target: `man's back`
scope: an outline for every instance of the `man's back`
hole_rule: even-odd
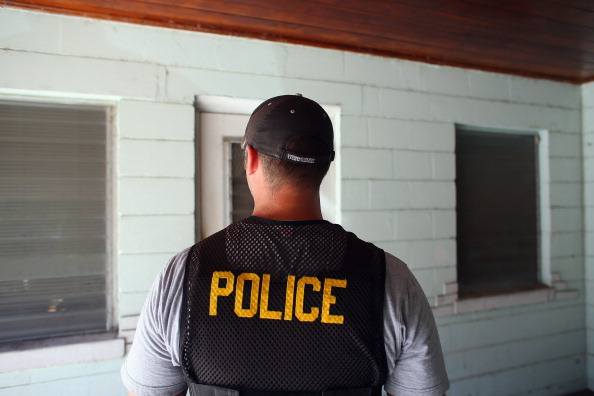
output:
[[[371,244],[363,242],[337,225],[324,221],[273,221],[252,217],[234,224],[196,245],[191,251],[187,265],[186,314],[182,364],[193,381],[236,389],[252,389],[320,391],[331,389],[344,389],[376,386],[380,390],[386,375],[382,318],[385,275],[384,252]]]

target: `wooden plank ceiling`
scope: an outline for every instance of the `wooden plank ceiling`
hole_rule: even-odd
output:
[[[251,0],[38,0],[9,1],[0,0],[0,5],[38,9],[55,12],[136,23],[294,43],[368,53],[384,56],[575,83],[594,81],[594,1],[588,0],[275,0],[271,1]]]

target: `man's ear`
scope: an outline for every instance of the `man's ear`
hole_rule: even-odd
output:
[[[252,147],[248,145],[246,148],[247,155],[246,158],[246,173],[249,175],[253,174],[258,168],[259,166],[259,159],[257,151],[255,151]]]

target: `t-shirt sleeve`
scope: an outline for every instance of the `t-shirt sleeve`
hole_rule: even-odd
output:
[[[449,380],[447,375],[436,324],[429,304],[424,293],[416,279],[405,264],[390,254],[386,254],[386,293],[384,311],[384,334],[388,367],[388,376],[385,386],[386,392],[400,396],[436,396],[444,394],[449,387]]]
[[[187,248],[172,259],[159,274],[152,285],[141,313],[131,349],[121,369],[121,377],[126,388],[131,392],[141,396],[152,396],[173,395],[184,391],[187,387],[185,376],[180,366],[179,351],[179,325],[182,295],[184,266],[188,251]]]

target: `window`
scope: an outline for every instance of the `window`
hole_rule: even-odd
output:
[[[0,216],[0,343],[105,331],[110,327],[109,316],[107,277],[108,246],[106,237],[109,218],[107,206],[107,135],[109,108],[96,106],[0,101]]]
[[[503,293],[540,287],[539,264],[539,224],[538,179],[539,175],[538,152],[539,139],[537,134],[491,132],[458,127],[456,131],[456,161],[458,292],[461,298]]]

